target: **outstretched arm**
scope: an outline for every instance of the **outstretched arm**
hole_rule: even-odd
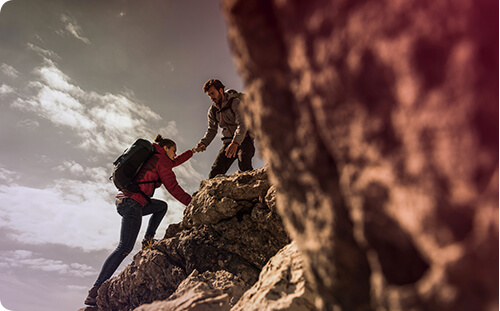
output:
[[[197,147],[204,145],[205,150],[206,148],[213,140],[217,134],[218,128],[218,122],[216,116],[215,110],[212,105],[208,112],[208,125],[207,130],[203,138],[199,142]]]
[[[161,181],[169,193],[181,203],[187,206],[191,200],[191,196],[182,189],[178,183],[176,179],[175,173],[170,168],[165,165],[159,165],[157,166],[158,170]]]
[[[177,166],[182,164],[188,160],[193,156],[193,152],[192,149],[190,150],[188,150],[177,156],[173,159],[173,167]]]

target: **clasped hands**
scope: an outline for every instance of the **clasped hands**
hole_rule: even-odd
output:
[[[226,157],[231,158],[235,157],[237,153],[239,145],[238,143],[232,142],[231,142],[225,150],[225,153]],[[202,152],[206,150],[207,146],[204,144],[200,142],[201,143],[198,143],[196,147],[191,149],[192,152],[194,153],[198,152]]]
[[[198,152],[202,152],[206,150],[206,145],[200,142],[201,143],[198,143],[196,147],[195,147],[190,150],[194,153]]]

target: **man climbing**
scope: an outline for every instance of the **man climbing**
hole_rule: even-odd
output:
[[[252,170],[252,158],[255,153],[255,149],[253,141],[244,123],[243,116],[240,110],[240,100],[230,92],[225,92],[223,83],[217,79],[210,79],[203,85],[203,91],[209,96],[213,103],[209,109],[208,114],[208,127],[204,136],[197,145],[197,149],[204,152],[217,134],[219,125],[222,129],[223,138],[222,136],[223,145],[218,154],[212,166],[208,178],[212,178],[219,174],[225,174],[237,157],[240,171]]]

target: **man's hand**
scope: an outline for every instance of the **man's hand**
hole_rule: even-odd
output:
[[[226,157],[231,158],[235,157],[236,156],[239,145],[239,144],[235,142],[231,142],[227,148],[226,147],[225,153]]]

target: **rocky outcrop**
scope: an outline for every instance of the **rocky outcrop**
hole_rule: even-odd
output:
[[[138,307],[133,311],[193,311],[197,310],[204,311],[258,311],[262,310],[287,311],[316,311],[314,302],[317,297],[309,282],[305,278],[302,258],[294,242],[292,242],[279,251],[263,268],[257,282],[249,290],[245,283],[227,271],[221,270],[214,272],[205,271],[202,275],[196,270],[178,286],[177,291],[164,301],[158,301]]]
[[[223,0],[223,7],[228,25],[230,43],[248,95],[245,106],[248,123],[255,135],[264,159],[269,163],[270,179],[277,190],[277,207],[289,232],[303,255],[304,267],[321,298],[316,307],[326,310],[493,310],[498,308],[498,158],[498,84],[498,1],[485,0],[435,1],[366,1],[290,0],[270,1]]]
[[[200,188],[185,211],[183,221],[168,228],[164,239],[155,243],[151,248],[144,250],[135,255],[133,262],[116,277],[109,280],[102,285],[98,294],[98,307],[102,310],[132,310],[136,308],[143,311],[162,310],[229,310],[238,301],[242,294],[256,282],[262,269],[269,259],[290,242],[279,217],[275,211],[275,191],[268,181],[266,168],[250,172],[238,173],[228,176],[221,176],[202,182]]]
[[[301,255],[297,248],[295,243],[291,243],[278,252],[266,265],[262,270],[259,279],[241,298],[231,311],[258,311],[262,310],[305,311],[316,311],[315,304],[316,294],[305,277],[303,267],[303,263]]]
[[[222,270],[215,272],[206,271],[202,275],[195,269],[178,287],[176,291],[167,299],[163,301],[157,301],[150,304],[145,304],[133,310],[136,311],[159,311],[163,310],[168,311],[188,311],[203,310],[208,311],[212,310],[217,311],[229,311],[234,304],[239,300],[245,290],[248,286],[240,279],[226,271]]]

